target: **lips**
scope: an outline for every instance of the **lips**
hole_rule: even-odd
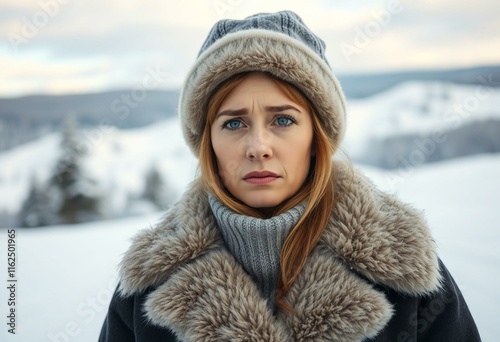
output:
[[[268,184],[274,181],[279,178],[280,178],[280,176],[272,172],[268,171],[252,171],[244,176],[243,179],[244,180],[249,183],[257,185],[263,185]]]

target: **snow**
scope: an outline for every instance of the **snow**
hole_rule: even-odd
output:
[[[499,199],[500,189],[500,155],[480,155],[472,157],[428,165],[407,173],[400,172],[384,172],[374,169],[367,169],[366,173],[372,178],[381,189],[393,194],[423,211],[438,245],[439,254],[458,284],[472,313],[484,341],[497,341],[500,333],[496,312],[500,297],[498,286],[500,279],[500,231],[497,226],[500,221]]]
[[[36,229],[16,229],[18,260],[17,272],[18,286],[18,309],[17,333],[15,337],[7,333],[5,325],[0,333],[1,341],[96,341],[102,324],[110,298],[115,288],[117,266],[133,235],[140,229],[152,226],[161,218],[161,212],[146,216],[68,226],[58,226]],[[500,155],[486,155],[466,158],[403,171],[391,172],[365,167],[361,168],[379,187],[424,211],[437,242],[440,255],[454,277],[463,293],[484,340],[493,342],[500,333],[500,328],[496,319],[496,304],[500,302],[500,293],[495,289],[500,279],[498,244],[500,240],[498,198],[500,191]],[[7,231],[3,229],[0,233],[0,254],[5,255]],[[6,303],[6,291],[1,292],[0,303]],[[0,269],[6,270],[5,259],[1,258]],[[180,161],[176,167],[184,170],[184,165]],[[2,315],[6,314],[6,306],[2,305]]]
[[[500,89],[479,85],[460,85],[442,82],[410,81],[364,99],[347,99],[347,132],[343,146],[353,160],[363,160],[371,139],[375,137],[418,132],[437,132],[441,129],[455,128],[472,121],[500,117]],[[83,131],[82,147],[87,153],[84,167],[88,176],[97,182],[97,187],[105,197],[106,216],[111,218],[123,216],[129,213],[142,211],[137,202],[135,209],[129,206],[130,199],[138,198],[144,187],[144,175],[151,166],[156,166],[179,195],[182,191],[176,184],[187,184],[196,172],[196,161],[183,141],[179,120],[175,117],[140,129],[122,130],[104,125]],[[53,171],[60,152],[60,138],[58,134],[52,134],[38,140],[12,149],[0,154],[0,212],[17,213],[28,193],[31,177],[44,183]],[[186,167],[175,167],[179,162]]]
[[[161,216],[161,211],[145,215],[69,226],[56,226],[32,229],[17,228],[17,336],[8,335],[6,324],[0,331],[0,341],[96,341],[111,297],[116,285],[117,266],[132,237],[138,230],[154,225]],[[381,188],[423,211],[437,241],[440,256],[448,267],[462,291],[479,328],[484,341],[495,341],[500,332],[496,312],[500,297],[496,287],[500,279],[499,230],[500,154],[469,157],[391,171],[362,166],[362,170]],[[174,118],[141,129],[121,130],[104,126],[84,131],[84,143],[88,152],[84,166],[88,175],[95,179],[101,192],[105,195],[110,218],[141,211],[141,207],[127,208],[127,201],[142,192],[146,173],[153,164],[164,174],[169,185],[180,195],[196,174],[197,162],[183,141],[179,120]],[[369,137],[432,130],[452,124],[457,125],[500,115],[500,90],[478,86],[464,86],[435,82],[409,82],[369,98],[348,101],[349,112],[345,146],[352,156],[361,151]],[[59,155],[60,135],[52,134],[0,154],[0,212],[17,212],[28,191],[30,179],[34,177],[40,181],[47,180]],[[0,270],[4,270],[4,287],[7,283],[6,267],[7,229],[0,229]],[[8,311],[6,288],[0,292],[0,314],[6,322]]]
[[[17,212],[29,189],[29,181],[32,175],[37,179],[44,180],[49,177],[49,168],[45,167],[52,164],[56,161],[58,150],[54,147],[59,144],[60,138],[59,134],[50,134],[38,140],[26,144],[0,154],[0,187],[2,196],[0,196],[0,208],[10,212]]]
[[[174,190],[179,194],[183,189],[176,184],[187,184],[196,172],[196,161],[183,140],[179,122],[176,117],[143,128],[130,130],[119,130],[113,127],[100,127],[83,130],[82,150],[87,152],[83,162],[86,175],[97,182],[97,186],[105,197],[107,217],[121,216],[126,211],[135,210],[127,207],[127,201],[131,198],[138,197],[144,186],[144,176],[151,166],[157,166]],[[52,134],[35,141],[15,148],[0,154],[0,209],[12,213],[18,212],[28,192],[31,178],[35,177],[39,182],[45,182],[53,171],[60,152],[60,138],[58,134]],[[176,167],[181,162],[184,168]]]
[[[493,88],[486,85],[461,85],[435,81],[431,82],[409,81],[378,94],[363,99],[347,99],[347,131],[344,145],[352,157],[362,156],[370,140],[374,138],[415,133],[423,133],[444,131],[456,128],[475,120],[482,120],[500,117],[500,88]]]
[[[129,244],[130,237],[140,228],[145,228],[153,225],[161,215],[156,215],[104,222],[66,226],[49,227],[41,229],[16,229],[17,241],[17,274],[18,285],[17,330],[15,336],[8,334],[4,324],[0,335],[1,341],[96,341],[105,314],[116,285],[117,266],[121,256]],[[5,255],[7,230],[1,230],[1,254]],[[0,303],[8,303],[3,290]],[[1,258],[1,269],[6,270],[5,259]],[[7,311],[6,305],[1,305],[3,318]]]

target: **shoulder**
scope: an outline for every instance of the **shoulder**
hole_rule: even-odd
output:
[[[421,212],[392,195],[382,192],[366,177],[358,170],[343,163],[335,162],[334,167],[337,174],[335,187],[338,198],[333,208],[330,222],[320,241],[327,245],[348,265],[373,282],[407,294],[420,295],[436,291],[440,288],[441,278],[435,242],[425,219]]]
[[[101,330],[99,341],[113,342],[114,341],[147,341],[158,340],[175,342],[177,340],[174,333],[165,328],[152,324],[146,316],[144,312],[144,303],[147,297],[153,289],[149,288],[130,296],[122,296],[117,288],[112,298],[104,324]]]
[[[413,341],[417,340],[436,341],[477,342],[481,341],[476,325],[458,286],[444,264],[440,259],[441,287],[435,291],[422,296],[408,295],[380,285],[374,285],[378,290],[383,292],[393,306],[395,314],[377,337],[376,341]]]

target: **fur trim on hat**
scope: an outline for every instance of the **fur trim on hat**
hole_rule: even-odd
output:
[[[215,89],[224,81],[234,75],[242,72],[257,71],[268,72],[276,77],[292,84],[302,91],[312,104],[335,150],[340,146],[345,130],[345,98],[339,83],[324,60],[303,43],[282,33],[259,29],[253,29],[228,34],[218,40],[200,55],[197,61],[188,74],[180,98],[179,108],[184,137],[194,154],[198,157],[202,132],[205,125],[208,102]]]

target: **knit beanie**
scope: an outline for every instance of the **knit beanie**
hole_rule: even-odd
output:
[[[306,26],[298,15],[289,10],[275,13],[263,13],[250,16],[242,20],[220,20],[212,28],[199,53],[196,62],[188,73],[180,95],[179,109],[184,138],[195,156],[199,156],[201,138],[206,119],[208,104],[210,98],[219,85],[233,75],[244,72],[259,71],[268,73],[297,87],[310,101],[334,149],[339,147],[345,131],[345,98],[339,83],[333,74],[325,55],[325,43]]]

